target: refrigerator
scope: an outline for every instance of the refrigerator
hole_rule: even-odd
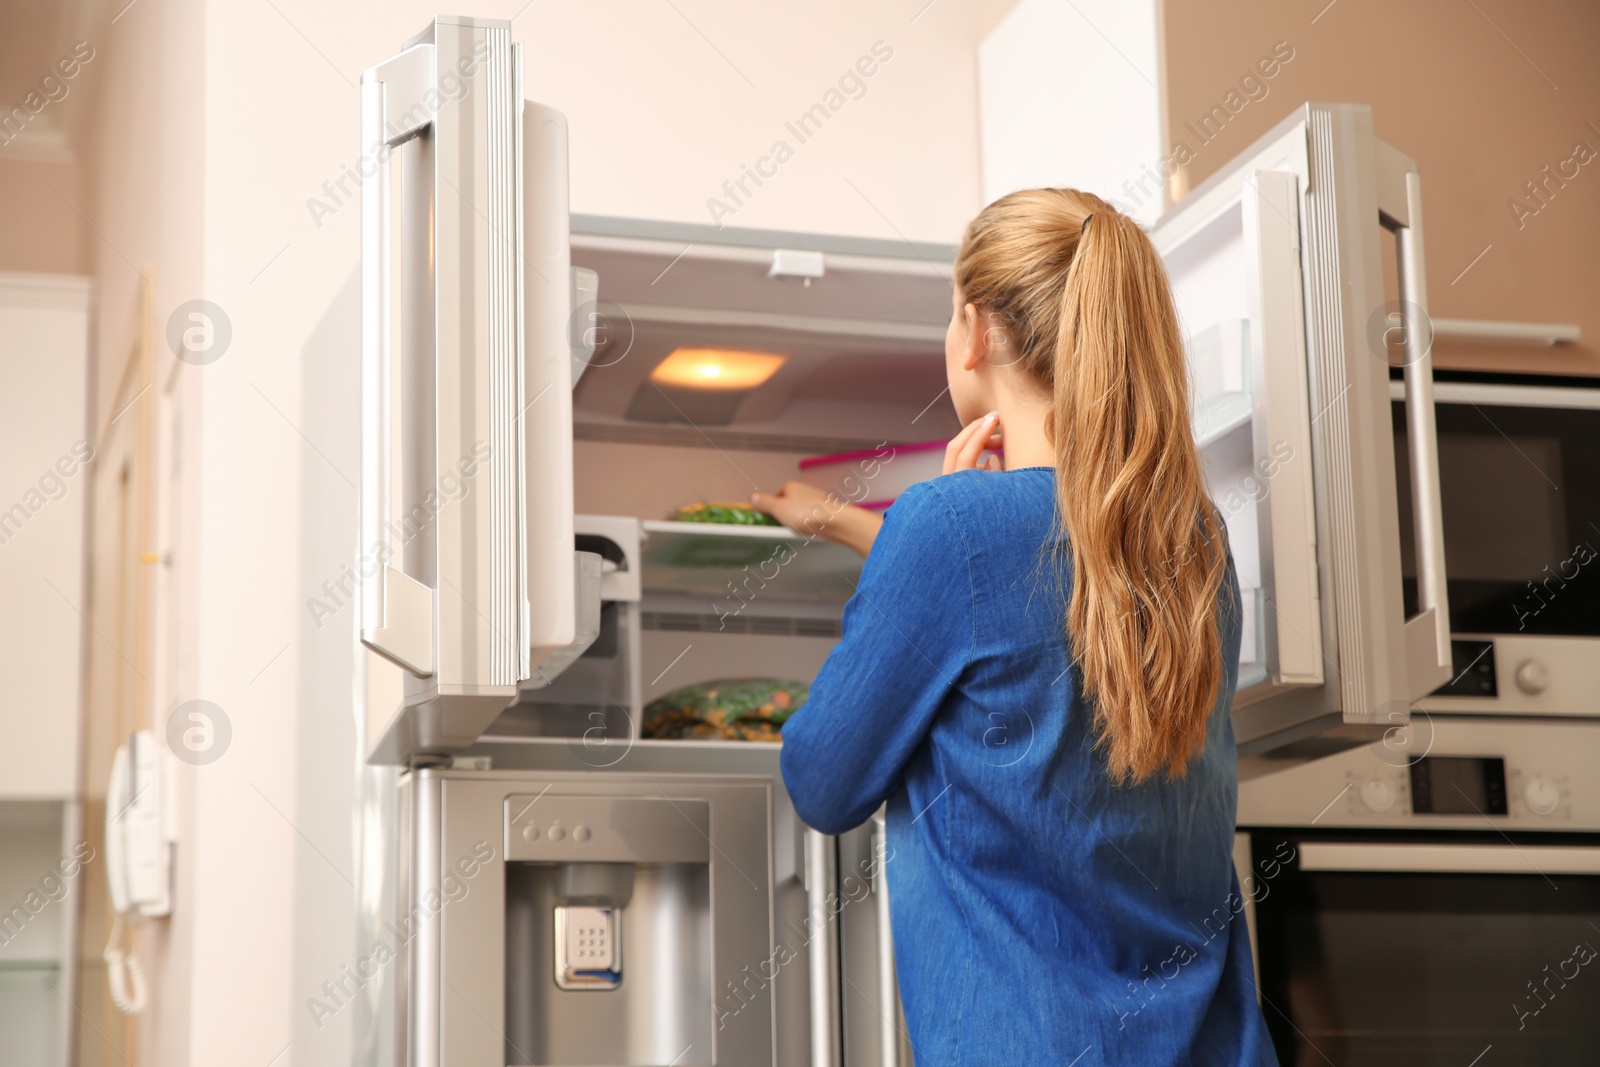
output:
[[[683,524],[666,516],[689,501],[741,500],[796,474],[804,457],[866,457],[851,499],[869,500],[922,445],[958,429],[945,394],[943,339],[950,312],[952,246],[569,214],[565,118],[522,97],[520,52],[505,21],[442,16],[362,80],[362,152],[379,162],[363,189],[362,697],[368,763],[397,770],[369,776],[363,811],[363,957],[397,957],[364,991],[363,1062],[414,1065],[905,1065],[915,1060],[898,1007],[887,906],[895,869],[879,818],[839,838],[811,832],[794,817],[771,743],[643,738],[645,706],[682,686],[753,677],[809,682],[833,645],[860,561],[838,547],[773,528]],[[1415,163],[1374,136],[1369,108],[1307,103],[1195,191],[1155,227],[1189,340],[1195,430],[1244,588],[1246,624],[1233,722],[1241,754],[1282,761],[1365,743],[1408,721],[1410,703],[1448,679],[1450,661],[1426,317],[1420,186]],[[1388,389],[1391,364],[1403,365],[1413,514],[1398,513]],[[1419,610],[1404,612],[1400,522],[1413,523]],[[1399,287],[1385,293],[1386,257]]]

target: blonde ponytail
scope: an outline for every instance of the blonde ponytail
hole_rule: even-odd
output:
[[[1097,736],[1112,780],[1140,782],[1159,772],[1178,778],[1202,746],[1222,675],[1218,593],[1227,569],[1223,529],[1208,499],[1190,424],[1187,369],[1175,307],[1160,259],[1139,225],[1095,196],[1073,190],[1039,189],[1013,193],[990,205],[971,223],[956,262],[956,282],[964,299],[1000,318],[1023,370],[1051,393],[1059,520],[1071,550],[1073,579],[1065,626],[1085,695],[1093,705]]]

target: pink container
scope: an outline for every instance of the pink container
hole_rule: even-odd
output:
[[[947,439],[905,444],[887,445],[877,448],[800,459],[800,481],[833,494],[845,501],[874,510],[886,510],[902,492],[911,486],[938,476],[942,473]]]

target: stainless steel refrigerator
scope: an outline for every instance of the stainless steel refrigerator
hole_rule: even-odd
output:
[[[754,674],[809,680],[839,636],[840,611],[859,563],[841,549],[775,529],[685,527],[661,514],[685,493],[740,496],[810,455],[894,449],[951,434],[942,355],[953,247],[568,214],[565,119],[521,96],[521,54],[505,21],[442,17],[363,79],[363,302],[362,637],[366,743],[369,773],[362,818],[363,959],[392,959],[364,989],[364,1062],[414,1065],[890,1065],[914,1060],[898,1009],[887,913],[896,866],[877,820],[838,839],[810,832],[793,815],[769,743],[643,740],[645,705],[687,682]],[[1305,105],[1190,196],[1155,228],[1190,339],[1195,428],[1245,587],[1248,624],[1233,720],[1241,751],[1290,757],[1366,741],[1407,720],[1410,703],[1448,678],[1449,661],[1416,164],[1373,136],[1370,111],[1355,105]],[[765,356],[766,375],[734,390],[673,381],[661,368],[677,353]],[[1404,366],[1414,515],[1398,514],[1388,390],[1391,361]],[[1399,522],[1415,523],[1421,611],[1403,614]],[[1400,292],[1386,303],[1382,261],[1392,237]]]

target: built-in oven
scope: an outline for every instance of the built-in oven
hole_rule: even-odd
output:
[[[1600,715],[1600,379],[1513,376],[1436,371],[1435,394],[1441,498],[1454,661],[1451,681],[1418,706],[1426,710],[1475,714]],[[1415,610],[1415,556],[1413,532],[1402,523],[1402,559],[1410,610]],[[1396,443],[1404,443],[1407,429],[1398,381],[1393,383]],[[1409,514],[1410,478],[1404,462],[1396,466],[1402,515]]]
[[[1531,730],[1525,718],[1440,718],[1416,711],[1411,722],[1377,743],[1244,781],[1240,789],[1241,884],[1256,949],[1260,998],[1282,1064],[1432,1065],[1594,1064],[1600,1054],[1600,785],[1600,721],[1548,721]]]

